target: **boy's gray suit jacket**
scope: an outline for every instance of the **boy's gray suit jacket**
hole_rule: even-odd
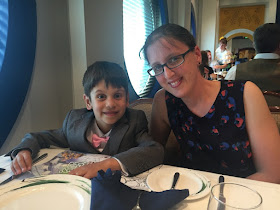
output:
[[[101,153],[90,144],[86,138],[87,128],[92,125],[92,122],[95,117],[92,110],[90,112],[86,109],[75,109],[70,111],[67,115],[63,123],[63,127],[61,129],[53,130],[49,130],[33,133],[26,134],[19,145],[6,155],[28,148],[32,151],[32,157],[34,158],[41,148],[48,148],[52,145],[86,153],[100,154],[104,154],[112,156],[118,159],[126,168],[130,176],[138,174],[156,166],[163,162],[164,152],[162,145],[152,140],[151,136],[148,133],[147,120],[144,112],[140,110],[136,110],[127,108],[127,109],[124,115],[113,127],[110,136],[110,138],[104,149]]]

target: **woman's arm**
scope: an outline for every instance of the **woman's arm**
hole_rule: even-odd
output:
[[[254,83],[250,82],[246,82],[244,89],[244,103],[246,119],[246,125],[252,149],[254,159],[258,172],[248,177],[248,178],[263,181],[271,182],[276,183],[280,183],[280,141],[280,137],[278,129],[276,124],[269,110],[266,102],[262,93],[258,87]]]
[[[165,146],[171,130],[169,122],[168,117],[165,99],[165,90],[161,89],[155,95],[153,102],[151,117],[151,119],[150,132],[154,140],[160,143],[164,146]]]
[[[228,65],[229,64],[225,64],[221,65],[217,65],[213,66],[213,69],[222,69],[227,67]]]

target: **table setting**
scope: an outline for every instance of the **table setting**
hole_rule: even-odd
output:
[[[233,209],[245,210],[250,209],[259,210],[263,209],[262,206],[262,202],[263,200],[261,195],[256,191],[250,188],[240,184],[234,183],[229,183],[222,181],[212,187],[210,196],[207,210],[226,210],[224,209],[231,210],[229,209],[235,210]],[[242,196],[239,195],[241,194]]]
[[[278,209],[280,205],[280,185],[218,174],[202,171],[165,165],[159,165],[145,172],[133,177],[123,176],[120,171],[99,171],[98,176],[90,180],[82,177],[66,174],[72,169],[79,166],[84,162],[99,161],[110,156],[88,154],[83,155],[63,149],[42,149],[38,156],[39,161],[34,163],[31,171],[15,177],[2,185],[1,183],[8,179],[13,175],[9,166],[11,162],[9,157],[0,156],[0,166],[2,173],[0,171],[0,209],[15,209],[27,210],[38,209],[42,210],[47,209],[78,209],[82,210],[89,209],[131,209],[135,210],[156,209],[205,209],[209,210],[242,209],[242,206],[236,207],[234,205],[243,205],[242,202],[247,204],[244,209],[259,209],[263,210],[268,209]],[[243,201],[246,196],[250,198]],[[248,205],[252,203],[253,208]]]
[[[41,177],[31,178],[26,179],[23,181],[11,182],[2,187],[0,191],[0,209],[26,209],[32,210],[38,209],[42,210],[53,209],[75,209],[86,210],[90,209],[91,188],[91,184],[89,180],[85,178],[72,175],[53,174]]]
[[[225,70],[217,70],[219,71],[215,70],[214,73],[216,76],[215,75],[216,80],[222,80],[226,77],[227,73],[227,71]]]

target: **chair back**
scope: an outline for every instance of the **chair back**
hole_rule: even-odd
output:
[[[151,117],[152,106],[153,100],[152,98],[140,98],[134,101],[129,104],[129,108],[131,108],[144,111],[146,115],[146,117],[148,121],[148,126],[150,125]]]
[[[278,127],[280,133],[280,93],[271,91],[263,91],[263,93],[266,99],[269,106],[269,109],[271,113],[275,120]]]
[[[174,134],[172,130],[171,131],[165,146],[165,151],[164,164],[173,165],[178,165],[179,161],[178,162],[180,148],[179,150],[179,145]],[[151,98],[140,98],[134,101],[129,104],[129,108],[138,109],[138,110],[142,110],[145,112],[148,122],[148,127],[150,127],[151,117],[152,107],[153,99]]]
[[[264,96],[268,104],[269,108],[271,112],[280,112],[280,93],[272,91],[263,91]]]

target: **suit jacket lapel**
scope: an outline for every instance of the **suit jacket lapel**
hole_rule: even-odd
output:
[[[94,118],[93,112],[88,111],[82,115],[80,119],[74,121],[73,128],[76,128],[71,130],[70,129],[68,140],[72,148],[70,149],[78,150],[82,152],[87,152],[98,153],[98,151],[94,148],[90,146],[86,138],[87,138],[86,135],[88,127],[91,125]]]
[[[112,155],[110,156],[117,154],[122,140],[129,127],[128,122],[128,120],[125,113],[124,115],[113,127],[110,136],[110,138],[104,149],[102,153]]]

